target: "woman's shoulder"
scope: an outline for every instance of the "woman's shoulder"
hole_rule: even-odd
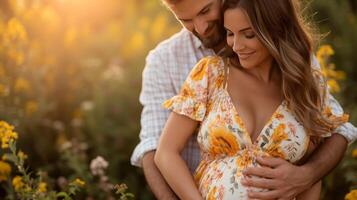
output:
[[[203,58],[196,64],[196,65],[191,72],[191,78],[194,80],[200,80],[204,78],[205,77],[208,79],[214,79],[221,75],[223,72],[224,74],[224,62],[222,58],[218,56],[208,56]]]
[[[208,67],[215,68],[223,68],[224,66],[224,61],[222,57],[218,56],[207,56],[203,58],[197,63],[200,65],[207,65]]]

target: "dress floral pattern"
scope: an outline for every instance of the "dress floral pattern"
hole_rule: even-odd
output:
[[[303,156],[307,150],[310,139],[302,126],[291,113],[285,101],[282,102],[265,125],[261,132],[255,141],[252,141],[250,135],[247,131],[243,122],[239,115],[239,111],[234,106],[225,86],[225,63],[221,57],[206,57],[201,60],[193,69],[183,85],[179,94],[164,102],[164,107],[178,113],[189,117],[196,121],[200,121],[200,126],[197,139],[201,152],[201,161],[194,174],[195,181],[202,195],[206,199],[248,199],[246,187],[241,184],[242,170],[249,166],[258,165],[255,160],[257,156],[262,155],[279,157],[293,163],[299,161]]]

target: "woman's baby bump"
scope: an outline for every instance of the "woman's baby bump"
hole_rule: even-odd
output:
[[[241,184],[242,172],[246,167],[253,166],[260,166],[256,161],[257,156],[268,155],[256,148],[247,148],[239,151],[236,155],[230,156],[218,156],[213,159],[203,156],[204,158],[197,169],[195,175],[195,179],[200,191],[205,199],[221,199],[224,195],[224,199],[246,199],[247,188]],[[256,188],[256,190],[262,190],[257,188]]]

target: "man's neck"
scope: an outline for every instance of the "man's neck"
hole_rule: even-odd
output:
[[[225,49],[226,45],[225,41],[222,41],[221,43],[212,48],[216,55],[220,55]]]

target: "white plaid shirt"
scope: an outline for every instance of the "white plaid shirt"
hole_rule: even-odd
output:
[[[146,153],[157,148],[160,135],[169,115],[170,111],[163,108],[162,103],[166,100],[178,94],[183,83],[191,70],[201,58],[215,54],[213,50],[205,48],[199,39],[184,28],[180,31],[169,39],[162,42],[153,50],[149,54],[146,59],[146,65],[143,72],[143,77],[142,90],[140,96],[140,101],[143,106],[141,118],[141,123],[140,142],[136,147],[132,155],[131,160],[132,165],[142,167],[142,156]],[[199,163],[200,157],[199,148],[196,139],[197,135],[193,135],[186,146],[182,154],[192,173]],[[357,130],[351,123],[347,123],[338,128],[338,132],[346,137],[349,142],[356,140]],[[331,102],[334,113],[339,113],[343,112],[341,107],[335,99],[331,95]]]

